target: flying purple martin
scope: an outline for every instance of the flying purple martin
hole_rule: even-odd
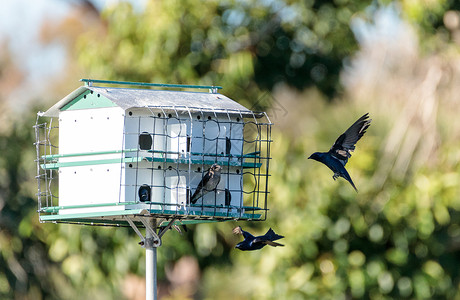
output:
[[[235,228],[233,230],[233,234],[242,234],[244,238],[243,242],[238,243],[235,248],[239,249],[243,251],[248,251],[257,250],[263,248],[266,244],[274,247],[281,246],[285,246],[274,241],[285,237],[277,234],[270,228],[265,235],[255,237],[250,233],[245,231],[239,226]]]
[[[208,170],[206,174],[205,174],[200,182],[191,198],[191,204],[195,204],[199,198],[212,191],[215,190],[220,181],[221,175],[221,171],[222,167],[221,166],[217,164],[213,164]]]
[[[364,134],[370,125],[372,120],[369,117],[367,112],[352,125],[341,135],[338,138],[328,152],[314,152],[309,158],[320,162],[324,164],[334,172],[333,178],[335,181],[337,177],[342,177],[350,183],[356,191],[358,191],[353,182],[345,167],[348,160],[351,156],[351,152],[355,150],[355,145],[357,142]]]

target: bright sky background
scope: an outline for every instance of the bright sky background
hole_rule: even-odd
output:
[[[38,36],[40,25],[43,21],[49,18],[56,19],[62,18],[69,10],[69,6],[68,2],[55,0],[0,0],[2,9],[0,11],[0,41],[4,40],[8,40],[11,52],[14,54],[13,58],[24,72],[33,78],[36,74],[40,73],[45,76],[58,71],[63,62],[64,56],[63,49],[56,45],[52,45],[48,47],[44,47],[38,43]]]
[[[65,52],[58,43],[45,46],[39,44],[38,37],[41,23],[46,20],[58,20],[66,15],[70,9],[73,1],[51,0],[0,0],[1,7],[0,14],[0,41],[5,40],[9,41],[10,49],[14,56],[13,58],[32,81],[42,76],[51,75],[60,71],[65,59]],[[100,9],[117,1],[118,0],[92,0],[93,4]],[[146,0],[130,0],[136,8],[141,8],[145,4]]]
[[[39,42],[39,34],[41,25],[45,20],[50,21],[58,21],[67,15],[72,7],[79,0],[0,0],[0,43],[7,41],[15,63],[22,71],[26,76],[26,82],[17,90],[11,95],[9,100],[14,99],[15,105],[12,105],[17,108],[22,106],[23,101],[28,101],[31,91],[39,91],[43,86],[42,82],[46,79],[62,72],[66,58],[65,48],[59,42],[43,45]],[[101,10],[105,7],[122,0],[90,0],[96,7]],[[133,6],[137,9],[142,9],[147,0],[125,0],[133,3]]]
[[[78,0],[0,0],[0,43],[7,41],[15,63],[26,75],[26,82],[10,96],[9,100],[13,99],[16,107],[22,106],[17,100],[29,101],[31,92],[39,92],[43,86],[43,81],[62,72],[66,61],[66,50],[58,41],[43,46],[39,41],[39,34],[41,25],[45,20],[57,22],[68,14],[74,4],[78,3]],[[358,18],[350,25],[361,45],[366,41],[371,42],[386,36],[390,41],[394,39],[395,33],[400,33],[401,26],[397,10],[392,5],[380,13],[380,21],[373,25]],[[122,0],[89,0],[100,10]],[[124,0],[133,3],[135,9],[142,10],[148,0]]]

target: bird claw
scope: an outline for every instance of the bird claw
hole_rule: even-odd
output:
[[[336,174],[335,173],[332,177],[334,181],[340,176]]]

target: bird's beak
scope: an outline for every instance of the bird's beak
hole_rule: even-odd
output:
[[[312,155],[311,155],[307,158],[310,159],[312,158]]]

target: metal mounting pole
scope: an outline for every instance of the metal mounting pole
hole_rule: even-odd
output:
[[[146,228],[146,234],[145,239],[133,221],[130,216],[125,216],[126,220],[136,233],[141,239],[140,243],[146,250],[146,300],[157,300],[157,249],[162,243],[161,238],[167,230],[168,231],[173,225],[177,217],[172,218],[164,228],[157,233],[156,234],[157,219],[150,217],[139,217],[139,219]],[[161,218],[158,224],[161,224]]]
[[[146,300],[157,300],[157,247],[161,246],[161,237],[164,232],[164,230],[160,236],[156,234],[156,228],[157,222],[155,218],[139,217],[140,221],[142,222],[146,229],[146,234],[145,239],[142,235],[139,230],[130,217],[126,216],[125,217],[126,220],[136,233],[141,239],[140,243],[146,250]]]
[[[153,242],[159,237],[155,235],[156,224],[156,220],[152,218],[147,221],[150,226],[146,228],[146,238],[145,242],[146,256],[146,300],[157,300],[157,248],[159,244]],[[153,235],[152,230],[148,230],[153,228]]]

